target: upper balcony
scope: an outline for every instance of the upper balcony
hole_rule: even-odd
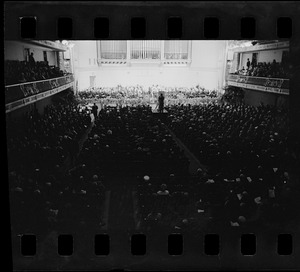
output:
[[[28,40],[27,43],[30,43],[34,45],[50,49],[58,51],[62,51],[63,52],[67,50],[69,48],[66,45],[59,42],[46,40]]]
[[[64,76],[50,79],[24,83],[5,86],[5,97],[6,113],[40,100],[62,91],[73,86],[74,79],[73,74],[69,74]]]
[[[249,89],[279,94],[289,95],[289,79],[276,78],[260,77],[249,76],[239,75],[229,74],[227,78],[227,81],[228,85],[233,86]]]

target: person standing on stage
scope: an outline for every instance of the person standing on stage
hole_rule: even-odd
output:
[[[159,109],[158,108],[159,112],[159,113],[163,113],[164,105],[164,97],[162,93],[161,93],[158,99]]]
[[[96,119],[98,111],[98,107],[94,102],[94,105],[92,107],[92,112],[94,116],[95,120]]]

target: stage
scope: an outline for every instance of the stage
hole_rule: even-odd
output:
[[[150,103],[151,110],[152,108],[152,113],[157,114],[159,114],[158,108],[156,103],[152,103],[151,105]],[[168,113],[166,109],[165,108],[161,114],[167,114]]]

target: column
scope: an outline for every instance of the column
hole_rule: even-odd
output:
[[[161,62],[159,63],[163,64],[164,58],[164,40],[161,40],[161,45],[160,43],[161,47],[160,46],[161,53]]]
[[[130,65],[130,58],[131,60],[130,51],[130,41],[127,41],[126,50],[126,59],[127,65]]]
[[[97,62],[99,67],[101,64],[101,43],[100,45],[101,41],[96,41],[97,51]]]
[[[190,60],[191,62],[192,58],[192,42],[190,39],[188,49],[188,60]]]
[[[222,82],[222,87],[221,85],[222,89],[225,85],[227,80],[226,77],[227,63],[228,47],[228,41],[225,41],[224,56],[223,62],[224,61],[223,65]]]
[[[242,69],[243,67],[242,68],[242,63],[243,53],[238,53],[239,55],[239,59],[238,70]]]

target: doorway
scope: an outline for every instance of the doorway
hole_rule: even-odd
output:
[[[252,66],[256,66],[257,65],[257,61],[258,53],[253,53],[252,56],[252,60],[251,64]]]
[[[281,64],[283,65],[287,65],[289,62],[289,51],[286,50],[282,52],[282,57]]]
[[[45,63],[49,62],[48,61],[47,56],[47,51],[43,51],[43,58]]]

